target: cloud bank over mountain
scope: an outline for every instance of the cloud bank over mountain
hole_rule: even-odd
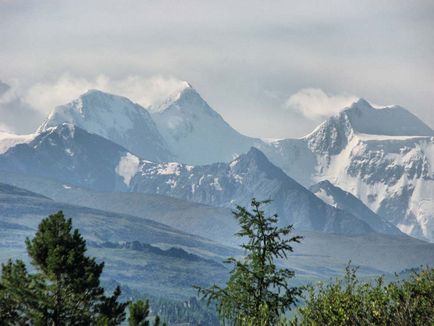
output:
[[[340,112],[344,108],[349,106],[358,99],[356,96],[346,95],[332,95],[325,93],[322,89],[314,88],[305,88],[290,96],[287,101],[286,104],[289,110],[295,110],[299,112],[308,119],[314,120],[327,118]]]
[[[131,76],[143,76],[147,78],[158,75],[189,81],[226,120],[238,130],[247,135],[277,138],[300,137],[314,128],[316,123],[285,109],[285,101],[301,89],[314,87],[323,90],[327,94],[352,94],[378,104],[398,103],[408,108],[431,126],[434,126],[432,111],[434,77],[433,52],[434,14],[433,2],[383,1],[346,1],[320,2],[314,1],[292,2],[278,0],[271,3],[255,0],[246,2],[220,1],[131,1],[126,4],[113,0],[84,3],[42,0],[37,2],[19,1],[0,1],[0,42],[2,49],[0,56],[0,79],[8,82],[16,78],[26,90],[35,85],[51,84],[66,72],[93,83],[102,73],[112,80],[124,80]],[[122,90],[106,89],[127,96],[135,101],[140,100]],[[244,122],[247,115],[250,123]]]
[[[120,94],[145,107],[160,103],[172,94],[181,91],[186,85],[186,83],[174,77],[164,77],[160,75],[155,75],[147,78],[142,76],[132,75],[118,79],[114,79],[102,74],[92,78],[77,77],[70,74],[65,74],[56,80],[38,83],[30,87],[26,93],[25,98],[28,103],[32,103],[37,110],[48,114],[54,107],[71,101],[87,91],[92,89],[96,89],[115,94]]]

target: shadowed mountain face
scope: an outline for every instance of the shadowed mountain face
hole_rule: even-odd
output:
[[[115,172],[121,158],[129,154],[124,148],[104,138],[87,132],[73,125],[63,124],[56,127],[50,128],[34,137],[31,141],[12,147],[0,156],[0,170],[15,172],[52,179],[85,187],[102,190],[127,190],[123,177]]]
[[[253,147],[247,154],[243,154],[230,163],[219,163],[202,166],[192,166],[175,163],[144,163],[131,181],[130,187],[132,191],[150,194],[160,194],[210,205],[231,208],[236,204],[248,206],[252,197],[260,199],[274,199],[269,207],[270,211],[278,213],[283,224],[292,224],[299,230],[312,230],[330,233],[351,234],[364,234],[374,232],[369,225],[350,214],[326,204],[285,174],[282,170],[270,163],[263,153]]]

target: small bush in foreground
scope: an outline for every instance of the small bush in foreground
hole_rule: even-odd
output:
[[[303,307],[299,308],[297,318],[292,321],[292,325],[399,325],[434,325],[434,269],[425,269],[413,274],[407,280],[398,280],[385,285],[382,277],[378,278],[374,283],[360,282],[356,275],[356,269],[348,266],[343,280],[337,280],[333,283],[310,286],[307,291],[306,303]]]

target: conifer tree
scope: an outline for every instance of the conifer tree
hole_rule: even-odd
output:
[[[234,265],[225,288],[214,284],[211,288],[203,288],[197,287],[200,295],[207,299],[208,303],[215,302],[219,315],[223,322],[238,326],[239,325],[268,326],[276,324],[282,314],[294,304],[301,292],[299,288],[289,286],[288,281],[295,275],[291,269],[276,267],[276,260],[287,257],[288,253],[293,251],[292,244],[300,242],[301,236],[288,237],[293,229],[291,225],[284,227],[278,227],[278,216],[274,215],[267,217],[261,208],[270,201],[257,201],[253,199],[251,203],[252,211],[240,206],[233,212],[242,229],[236,234],[248,241],[240,246],[245,250],[246,255],[241,261],[231,257],[225,261]]]
[[[100,285],[100,277],[105,263],[97,263],[94,258],[86,256],[86,244],[78,230],[73,230],[71,219],[65,219],[64,214],[60,211],[45,219],[40,223],[34,238],[26,240],[27,251],[36,270],[36,274],[29,274],[22,261],[10,262],[2,266],[2,275],[0,279],[0,315],[2,320],[10,320],[12,324],[57,325],[117,325],[125,319],[125,309],[128,303],[119,303],[120,289],[116,289],[112,296],[106,296],[103,289]]]

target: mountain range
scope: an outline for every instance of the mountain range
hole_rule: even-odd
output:
[[[124,191],[163,195],[217,207],[233,208],[235,203],[246,206],[254,196],[263,199],[274,199],[268,208],[280,215],[283,224],[293,224],[298,230],[318,231],[341,234],[365,234],[376,231],[368,222],[343,210],[330,206],[288,176],[279,168],[273,165],[262,152],[254,148],[230,162],[195,166],[175,162],[157,163],[141,159],[120,146],[104,138],[86,131],[74,125],[64,123],[40,132],[32,141],[14,146],[0,156],[0,170],[56,180],[65,184],[107,192]]]
[[[425,241],[434,241],[434,132],[410,112],[398,106],[376,109],[364,100],[359,100],[326,121],[308,135],[302,138],[267,141],[242,135],[230,126],[199,94],[192,86],[186,83],[185,88],[157,107],[144,108],[124,97],[95,90],[89,91],[70,103],[57,107],[34,133],[28,135],[0,134],[0,262],[12,256],[25,258],[24,239],[32,236],[41,218],[62,209],[85,236],[91,254],[107,263],[103,282],[118,283],[143,295],[153,295],[184,300],[193,295],[192,284],[207,285],[226,281],[227,270],[222,263],[224,257],[244,254],[236,248],[241,240],[233,235],[239,230],[232,213],[236,205],[248,206],[252,197],[262,200],[272,199],[265,212],[278,214],[281,225],[293,224],[296,233],[304,236],[303,241],[283,264],[296,269],[299,283],[339,275],[349,260],[359,265],[361,273],[366,276],[397,272],[417,266],[434,264],[434,244]]]
[[[308,135],[299,139],[268,141],[244,136],[232,128],[198,93],[192,86],[186,83],[185,88],[157,108],[144,108],[123,97],[95,90],[89,91],[70,103],[56,108],[35,134],[26,136],[0,135],[0,169],[61,180],[67,183],[96,190],[113,191],[136,191],[166,195],[216,206],[230,207],[232,200],[242,203],[256,190],[258,196],[275,197],[273,207],[286,216],[291,216],[289,206],[290,183],[308,188],[318,182],[326,180],[358,199],[382,221],[392,224],[403,232],[422,239],[434,241],[434,131],[407,110],[398,106],[375,108],[362,98],[326,121]],[[260,157],[249,152],[252,146],[265,154],[268,163],[262,165],[257,162],[243,163],[244,174],[251,184],[240,184],[239,177],[226,175],[232,166],[246,152],[251,160]],[[299,221],[293,216],[287,220],[315,229],[312,218],[300,215]],[[168,172],[178,167],[182,173],[175,178]],[[367,232],[361,223],[354,233]],[[154,173],[152,169],[166,169],[166,174]],[[284,173],[285,177],[268,178],[276,173]],[[292,211],[298,211],[298,206],[292,206]],[[256,169],[248,169],[256,164]],[[286,181],[276,182],[279,178]]]

